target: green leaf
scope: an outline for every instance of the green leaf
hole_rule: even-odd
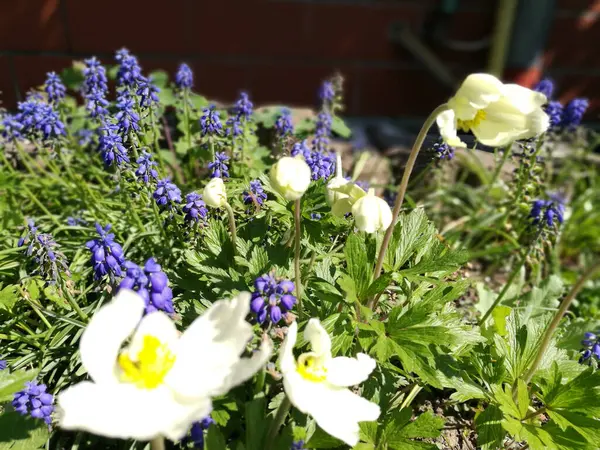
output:
[[[401,431],[402,436],[409,438],[434,438],[439,437],[445,422],[442,418],[434,415],[430,410],[418,416],[415,421],[411,422],[407,425]]]
[[[590,368],[580,374],[569,382],[546,392],[542,398],[549,410],[561,411],[566,410],[585,413],[589,415],[600,415],[600,384],[600,371],[594,371]]]
[[[18,297],[16,293],[16,285],[8,285],[0,291],[0,310],[4,310],[10,312],[17,301]]]
[[[393,278],[393,273],[385,273],[370,284],[365,294],[365,298],[370,298],[383,292],[390,284]]]
[[[334,116],[332,123],[332,127],[331,128],[334,133],[341,137],[346,139],[351,136],[351,130],[339,116]]]
[[[356,234],[351,234],[348,238],[344,249],[344,253],[346,257],[347,266],[349,275],[354,282],[356,289],[357,298],[360,300],[366,299],[365,295],[371,282],[372,272],[372,268],[367,257],[367,249],[363,238]]]
[[[338,439],[333,437],[324,431],[319,427],[317,427],[314,433],[311,437],[307,444],[308,448],[320,449],[331,448],[335,448],[343,446],[343,442]]]
[[[512,390],[508,384],[505,384],[504,389],[500,386],[496,385],[492,386],[492,390],[494,397],[498,403],[500,408],[505,415],[509,415],[518,419],[522,418],[520,410],[515,403],[512,397]]]
[[[496,405],[489,405],[484,411],[477,415],[474,422],[477,434],[477,442],[482,450],[495,450],[501,447],[506,434],[501,424],[503,416],[502,412]]]
[[[43,421],[33,419],[27,416],[23,416],[15,411],[6,411],[0,414],[0,450],[35,450],[43,447],[49,438],[49,431],[47,426]]]
[[[263,443],[266,426],[266,399],[262,393],[251,401],[246,403],[245,408],[246,430],[246,448],[249,450],[263,450],[264,446]]]
[[[442,428],[444,424],[444,420],[433,415],[431,411],[426,412],[417,417],[417,419],[411,422],[412,411],[409,407],[392,413],[392,418],[386,425],[382,439],[390,449],[437,449],[436,445],[418,441],[414,441],[411,439],[430,438],[435,438],[440,436]]]
[[[219,429],[216,425],[211,425],[208,429],[206,436],[205,443],[205,450],[227,450],[225,439]]]
[[[491,315],[494,322],[494,326],[496,333],[500,336],[505,336],[507,333],[507,318],[510,314],[512,310],[510,307],[498,305],[494,309]]]
[[[519,378],[517,384],[517,402],[520,415],[519,418],[524,418],[527,414],[530,402],[529,394],[526,383],[523,379]]]
[[[562,410],[559,412],[551,410],[548,412],[551,419],[554,420],[564,431],[569,426],[571,427],[585,438],[589,442],[597,445],[600,444],[600,420],[575,412],[566,410]]]
[[[36,373],[32,371],[27,371],[21,370],[10,373],[7,369],[3,371],[0,371],[0,403],[12,400],[15,393],[23,389],[25,382],[30,381],[36,377]]]
[[[409,215],[402,214],[398,217],[398,221],[395,226],[389,248],[385,258],[386,265],[394,270],[398,269],[419,249],[426,248],[428,242],[434,240],[435,228],[429,222],[423,209],[414,209]]]
[[[552,274],[549,278],[543,281],[540,287],[533,287],[523,302],[524,307],[521,313],[521,320],[524,324],[533,317],[535,317],[545,313],[550,308],[556,308],[559,303],[559,298],[563,295],[564,287],[561,277]]]

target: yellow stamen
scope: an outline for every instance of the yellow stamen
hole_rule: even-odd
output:
[[[298,359],[297,372],[305,379],[312,382],[322,382],[326,380],[327,374],[327,370],[313,355],[309,354],[302,354]]]
[[[131,359],[127,352],[121,353],[118,358],[118,363],[122,370],[122,377],[123,381],[136,384],[139,388],[153,389],[163,383],[164,378],[172,367],[175,361],[175,356],[165,344],[161,343],[159,339],[154,336],[146,335],[143,339],[143,343],[142,348],[139,352],[135,361]]]
[[[473,128],[477,126],[486,119],[486,112],[483,110],[478,110],[473,119],[469,120],[463,120],[457,119],[457,128],[462,131],[467,132]]]

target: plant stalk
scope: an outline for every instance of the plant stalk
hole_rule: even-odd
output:
[[[224,205],[227,211],[229,220],[229,227],[230,229],[233,248],[234,255],[238,254],[237,253],[237,249],[236,245],[237,235],[234,212],[232,208],[229,203],[226,202],[225,205]]]
[[[284,397],[277,410],[276,415],[269,429],[266,442],[265,450],[270,450],[273,448],[274,442],[278,432],[282,425],[291,407],[291,403],[287,396]]]
[[[412,172],[418,154],[423,144],[428,132],[435,122],[439,114],[449,109],[448,104],[442,104],[433,111],[426,120],[418,134],[413,146],[407,162],[405,168],[401,182],[398,188],[398,193],[393,211],[392,221],[385,234],[380,249],[378,259],[372,276],[375,281],[381,274],[386,252],[402,205],[404,200],[410,176]],[[369,302],[368,307],[374,310],[377,304],[377,300],[373,297]]]
[[[587,269],[582,275],[562,302],[556,314],[547,329],[539,348],[536,358],[524,378],[526,385],[529,384],[541,361],[553,335],[559,324],[562,318],[567,311],[572,302],[584,285],[600,268],[600,261],[598,261]]]
[[[303,316],[302,285],[301,287],[300,257],[301,229],[301,199],[297,199],[295,203],[294,211],[295,233],[295,255],[294,260],[295,280],[298,303],[299,320],[302,320]]]

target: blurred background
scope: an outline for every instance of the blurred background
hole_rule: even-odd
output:
[[[11,110],[30,88],[42,84],[47,71],[61,71],[75,60],[95,55],[108,65],[114,63],[114,51],[125,46],[138,56],[145,71],[161,68],[173,75],[179,62],[186,62],[195,70],[195,90],[211,99],[227,102],[233,101],[241,90],[247,90],[257,105],[274,103],[310,107],[316,103],[316,92],[320,81],[338,71],[345,77],[346,116],[363,118],[386,116],[417,123],[448,96],[466,73],[487,70],[529,87],[545,75],[557,82],[556,99],[565,102],[576,96],[590,98],[587,121],[596,119],[600,92],[600,0],[176,0],[163,1],[135,0],[0,0],[0,83],[3,105]]]

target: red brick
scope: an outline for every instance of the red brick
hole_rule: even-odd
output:
[[[43,56],[14,56],[15,74],[18,81],[19,90],[23,99],[29,89],[38,87],[43,85],[47,72],[52,71],[59,73],[64,69],[72,65],[72,59],[65,57]]]
[[[250,89],[249,78],[249,71],[247,65],[240,63],[201,61],[190,63],[195,76],[195,91],[211,100],[223,102],[233,102],[239,95],[240,91],[245,90],[250,90],[250,96],[254,99],[253,93]]]
[[[99,3],[77,0],[65,0],[66,4],[69,32],[74,52],[84,53],[113,53],[121,47],[127,47],[133,52],[152,52],[185,53],[188,49],[184,28],[185,10],[183,1],[173,1],[162,4],[140,0],[103,0]]]
[[[14,82],[10,65],[10,57],[4,55],[0,57],[0,99],[1,101],[0,106],[10,109],[14,108],[16,104],[16,87]]]
[[[403,116],[426,115],[439,105],[447,100],[452,94],[451,90],[443,86],[430,74],[424,69],[389,69],[365,68],[360,71],[359,87],[360,99],[358,107],[360,115],[382,115]]]
[[[66,37],[60,14],[59,0],[5,0],[0,3],[0,49],[19,51],[27,50],[48,51],[63,51],[67,49]]]

